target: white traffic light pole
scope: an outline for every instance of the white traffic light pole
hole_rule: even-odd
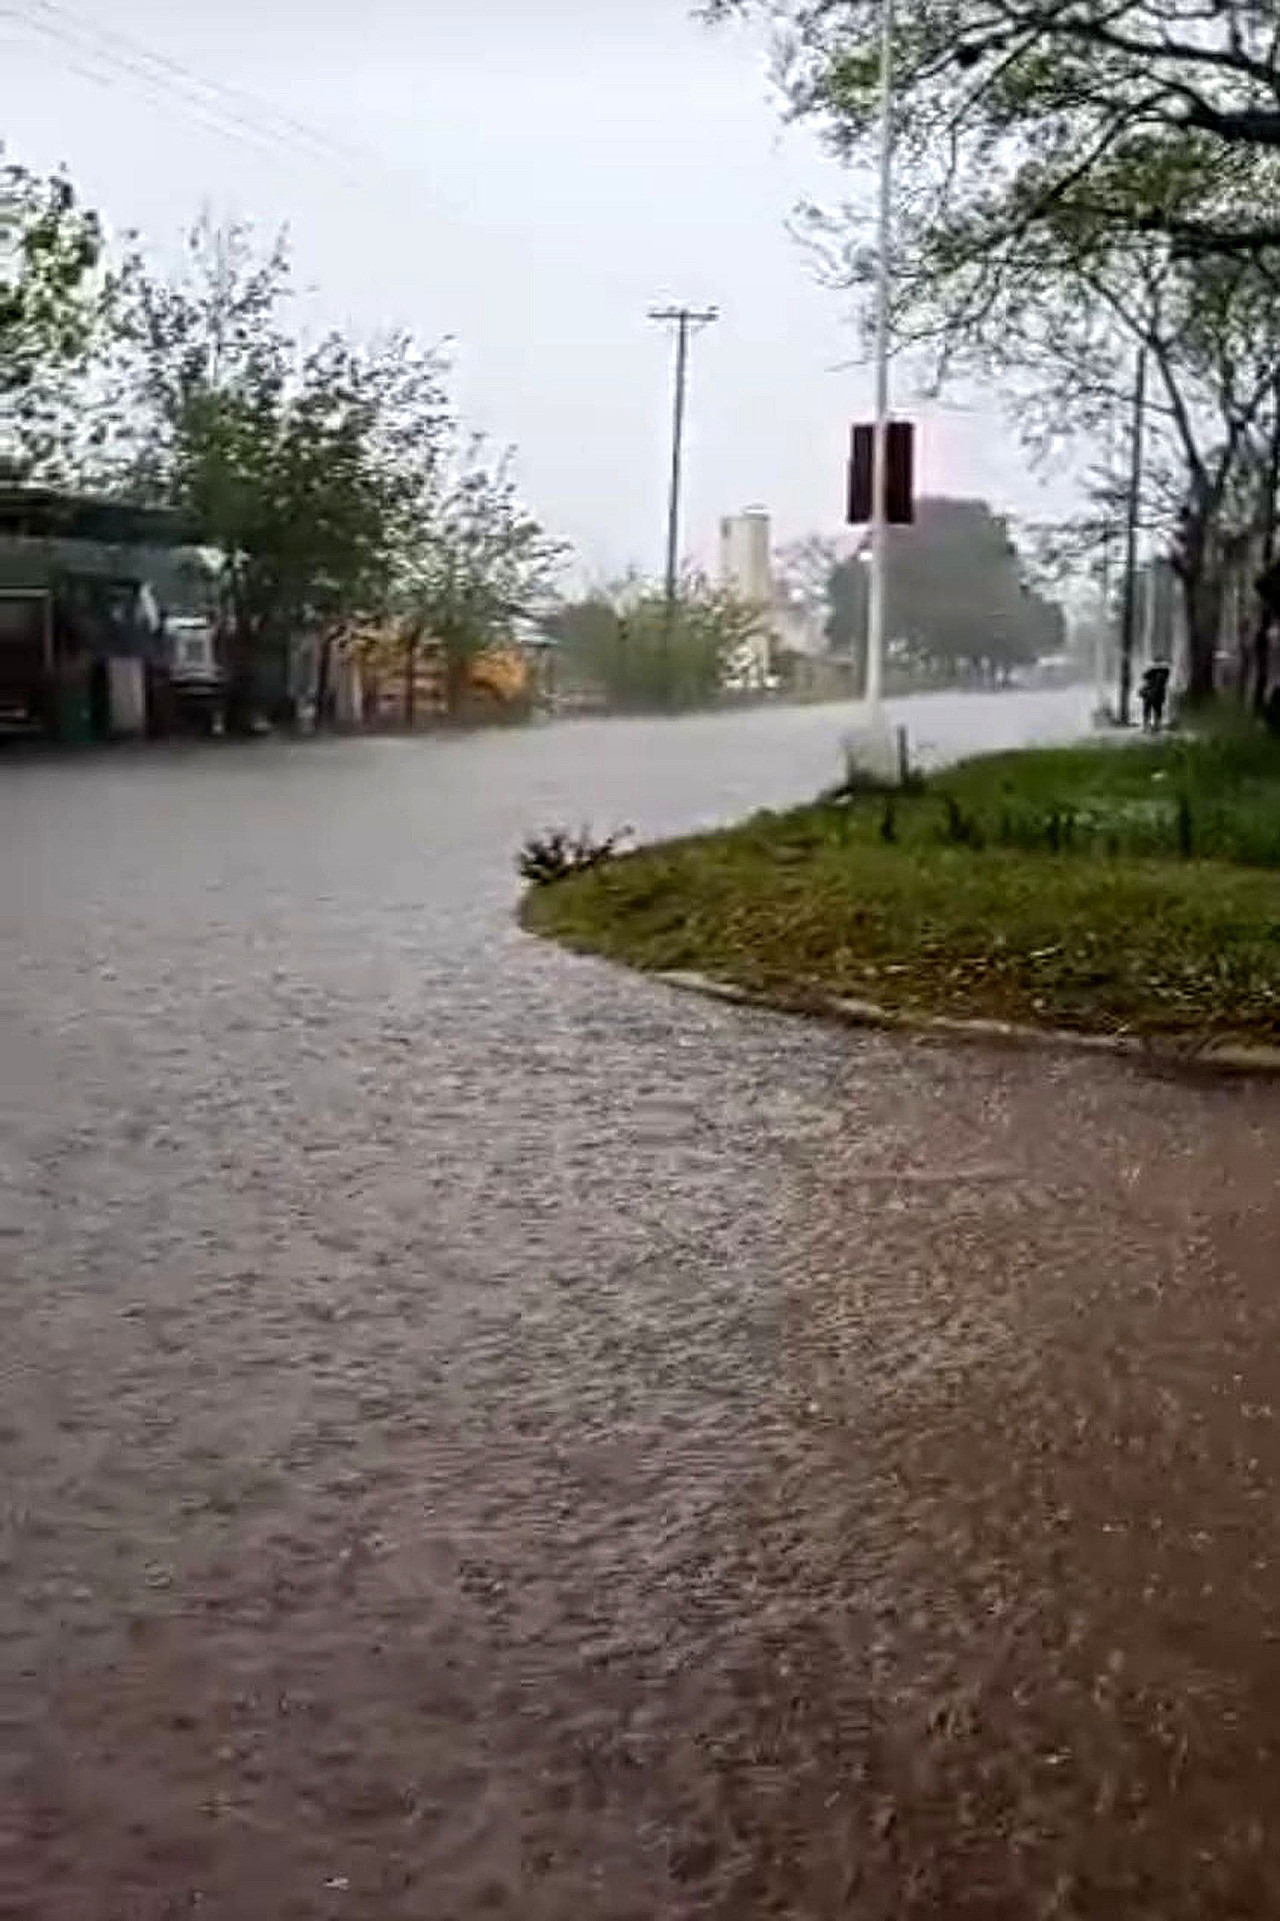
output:
[[[869,728],[878,730],[883,726],[881,711],[883,692],[886,615],[888,499],[889,356],[891,263],[892,111],[893,0],[881,0],[879,171],[875,338],[875,418],[873,435],[871,553],[866,642],[866,700]]]

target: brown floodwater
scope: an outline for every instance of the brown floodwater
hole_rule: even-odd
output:
[[[0,761],[0,1385],[0,1914],[7,1921],[402,1921],[969,1917],[1245,1917],[1280,1911],[1280,1186],[1280,1090],[1264,1083],[1160,1079],[1119,1063],[944,1047],[712,1006],[534,942],[514,929],[511,854],[524,829],[558,819],[666,830],[806,794],[833,775],[840,713],[795,709],[689,723],[580,724],[443,742],[363,742]],[[917,703],[912,724],[935,751],[1073,726],[1079,698]]]

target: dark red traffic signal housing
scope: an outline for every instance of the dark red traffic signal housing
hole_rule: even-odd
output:
[[[889,421],[887,429],[887,519],[890,524],[911,524],[914,519],[913,487],[914,441],[914,423],[903,421]],[[869,523],[873,516],[873,498],[874,426],[860,422],[853,427],[851,455],[848,472],[847,520],[850,524]]]

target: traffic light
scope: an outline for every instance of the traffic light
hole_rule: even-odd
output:
[[[909,525],[914,519],[913,486],[914,426],[907,421],[889,421],[887,428],[887,519],[890,524]],[[871,522],[873,515],[874,426],[860,422],[853,427],[851,455],[848,472],[847,520],[851,524]]]

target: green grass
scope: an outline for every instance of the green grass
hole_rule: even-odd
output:
[[[1249,738],[1100,747],[985,757],[948,770],[915,794],[819,804],[631,854],[590,874],[529,891],[523,910],[527,926],[579,948],[652,969],[696,969],[748,987],[791,995],[813,985],[896,1008],[1090,1029],[1280,1039],[1280,748]]]
[[[988,842],[1053,851],[1053,840],[1082,852],[1137,855],[1188,854],[1251,865],[1280,866],[1280,747],[1264,735],[1247,735],[1103,745],[993,756],[969,761],[937,778],[930,791],[944,806],[948,795]]]

